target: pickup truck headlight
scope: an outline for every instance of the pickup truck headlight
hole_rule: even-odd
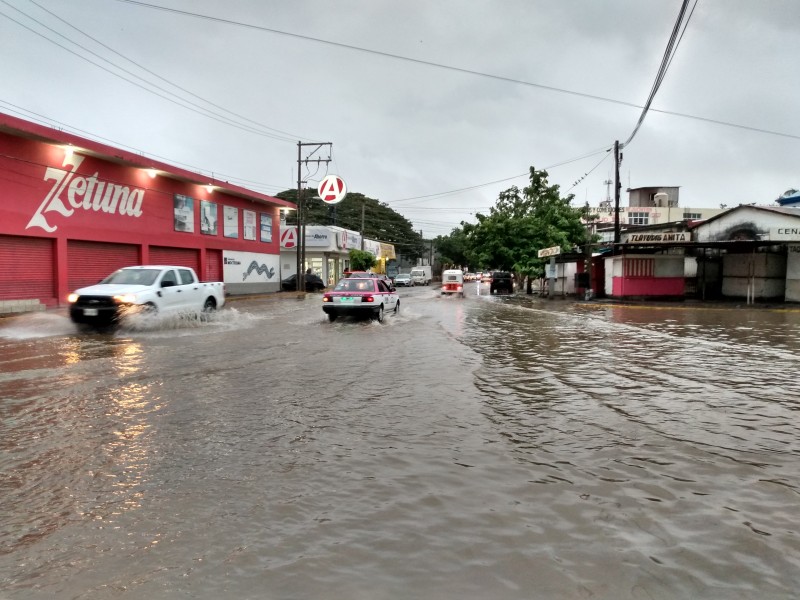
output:
[[[70,293],[67,297],[67,301],[71,304],[76,302],[78,300],[79,296],[78,294],[74,293]]]
[[[136,301],[136,296],[133,294],[124,294],[122,295],[117,295],[113,297],[114,301],[119,304],[134,304]]]

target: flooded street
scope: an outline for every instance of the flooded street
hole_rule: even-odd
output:
[[[79,333],[61,312],[0,320],[0,599],[188,598],[357,599],[779,599],[795,597],[800,586],[800,398],[795,375],[800,365],[800,312],[759,308],[633,307],[516,297],[490,297],[469,283],[467,298],[441,298],[433,288],[400,289],[401,310],[381,323],[341,319],[328,324],[319,298],[237,300],[207,323],[139,322],[109,334]]]

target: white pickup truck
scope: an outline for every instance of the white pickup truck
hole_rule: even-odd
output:
[[[189,267],[156,265],[143,265],[119,269],[95,285],[76,290],[68,296],[70,318],[74,323],[102,327],[113,325],[124,315],[132,311],[149,311],[168,314],[181,313],[196,314],[215,311],[225,304],[225,291],[223,282],[200,282],[194,270]]]

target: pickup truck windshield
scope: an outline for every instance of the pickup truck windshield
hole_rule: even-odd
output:
[[[137,285],[149,286],[153,285],[161,271],[158,269],[123,269],[115,272],[110,275],[100,283],[109,284],[114,284]]]

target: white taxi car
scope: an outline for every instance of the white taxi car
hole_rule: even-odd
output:
[[[399,311],[400,305],[399,295],[393,285],[381,279],[363,277],[365,278],[351,277],[340,279],[332,291],[323,294],[322,301],[322,307],[331,322],[335,321],[339,316],[368,316],[382,323],[385,311],[393,311],[396,315]]]

